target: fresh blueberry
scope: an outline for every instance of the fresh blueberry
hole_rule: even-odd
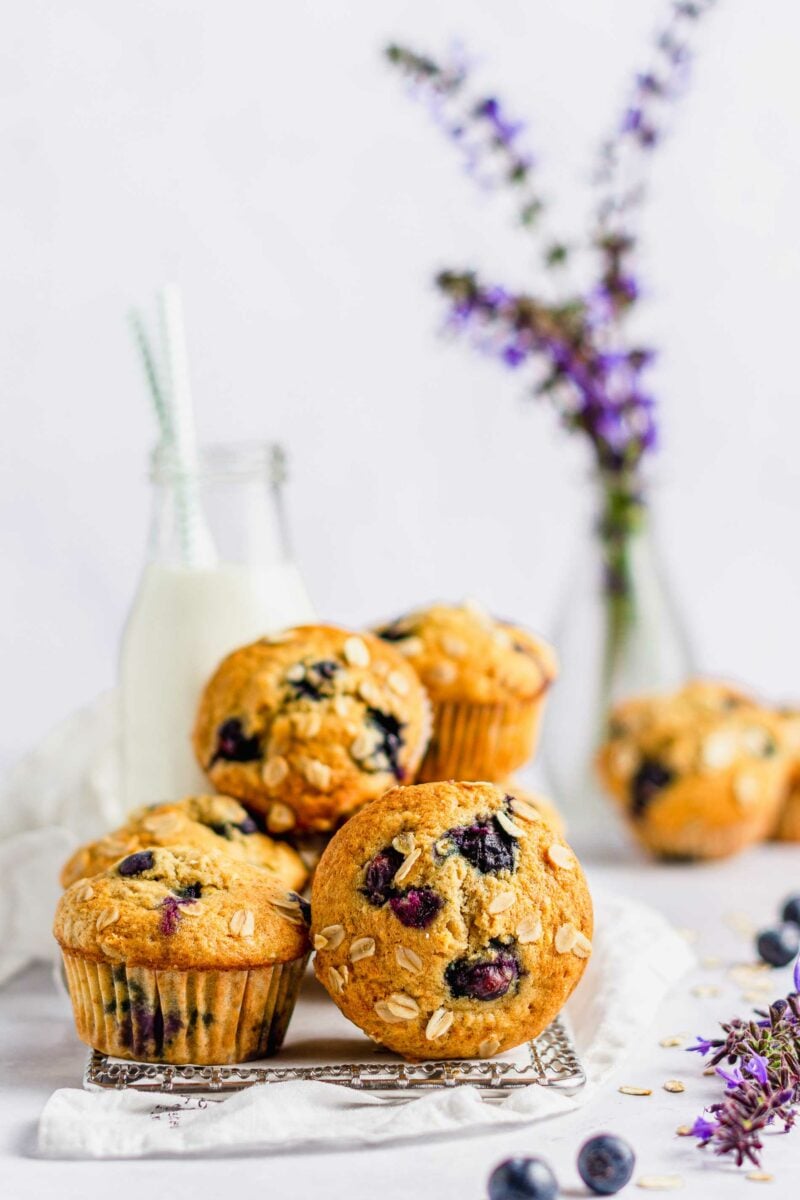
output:
[[[402,924],[407,927],[418,929],[426,928],[434,919],[443,906],[444,901],[434,890],[428,887],[411,888],[404,892],[391,897],[389,901],[391,910]]]
[[[220,759],[228,761],[245,762],[252,761],[260,757],[260,746],[258,736],[245,736],[242,723],[238,718],[229,718],[219,728],[217,734],[217,747],[212,764]]]
[[[391,714],[371,707],[367,709],[366,721],[379,731],[381,738],[373,753],[385,756],[389,766],[396,779],[403,780],[404,772],[398,761],[404,742],[402,734],[403,724]]]
[[[506,951],[501,950],[491,959],[477,959],[461,958],[450,963],[445,971],[445,979],[454,998],[468,998],[483,1001],[490,1001],[504,996],[519,979],[520,969],[516,958]]]
[[[484,816],[477,819],[472,825],[454,828],[448,831],[445,836],[453,842],[463,856],[479,871],[484,874],[496,874],[503,870],[513,871],[515,867],[516,853],[516,842],[502,827],[495,817]]]
[[[800,894],[794,894],[785,901],[781,911],[781,917],[784,922],[789,922],[794,924],[800,926]]]
[[[121,861],[118,867],[118,873],[124,877],[130,877],[139,875],[153,868],[154,864],[154,856],[152,851],[148,850],[144,850],[131,854]]]
[[[376,855],[367,865],[365,872],[365,883],[362,891],[371,905],[379,907],[386,903],[392,893],[392,882],[397,871],[404,860],[403,855],[392,846],[387,846]]]
[[[492,1172],[489,1178],[488,1187],[489,1200],[554,1200],[558,1193],[558,1183],[549,1165],[543,1159],[518,1157],[509,1159],[499,1164]]]
[[[588,1139],[581,1148],[577,1160],[578,1173],[589,1189],[599,1195],[609,1195],[617,1193],[628,1183],[632,1175],[635,1163],[635,1156],[627,1142],[614,1135],[602,1134]]]
[[[632,811],[635,816],[641,816],[657,793],[672,782],[674,774],[670,768],[655,760],[646,760],[642,762],[631,783]]]
[[[792,922],[785,922],[774,928],[763,930],[757,935],[756,946],[759,955],[763,961],[775,967],[782,967],[791,962],[800,953],[800,928]]]

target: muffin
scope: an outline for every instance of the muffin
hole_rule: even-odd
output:
[[[778,713],[781,723],[783,745],[791,759],[791,764],[785,790],[773,836],[778,840],[795,842],[800,840],[800,710],[782,709]]]
[[[698,859],[725,857],[766,836],[774,826],[787,779],[789,760],[783,745],[779,717],[760,707],[748,696],[726,685],[696,681],[673,694],[632,699],[616,707],[611,715],[608,739],[598,752],[597,766],[601,779],[639,841],[657,856],[676,858]]]
[[[123,826],[99,840],[78,848],[61,871],[61,885],[66,888],[79,879],[93,876],[107,869],[123,856],[147,847],[180,845],[193,847],[198,850],[222,853],[265,869],[291,890],[301,890],[307,881],[308,871],[294,849],[259,832],[257,823],[237,801],[228,797],[207,795],[141,808],[132,812]]]
[[[509,623],[495,619],[471,601],[458,606],[437,604],[397,619],[375,630],[380,638],[396,647],[416,669],[432,700],[435,730],[417,778],[423,781],[449,779],[501,781],[527,762],[534,753],[545,696],[558,671],[554,652],[545,642]]]
[[[359,635],[331,626],[302,626],[238,649],[223,661],[203,691],[194,732],[196,757],[217,789],[247,802],[249,806],[266,814],[267,829],[272,833],[328,831],[395,782],[414,779],[431,732],[429,701],[415,671],[395,648],[368,634]]]
[[[412,1059],[489,1057],[537,1036],[559,1012],[581,977],[591,950],[592,906],[584,875],[572,851],[529,806],[489,783],[442,782],[394,788],[349,821],[331,840],[317,869],[311,894],[316,974],[343,1013],[375,1041]]]
[[[280,1048],[299,989],[310,947],[301,902],[258,867],[215,853],[202,853],[191,847],[156,847],[136,851],[96,877],[74,883],[64,892],[57,909],[53,934],[61,946],[78,1035],[88,1045],[113,1056],[165,1063],[224,1064],[272,1055]]]

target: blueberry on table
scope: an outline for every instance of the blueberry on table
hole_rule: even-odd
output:
[[[800,926],[800,894],[794,894],[785,901],[781,911],[781,915],[782,921],[791,923]]]
[[[489,1178],[488,1187],[489,1200],[554,1200],[558,1193],[558,1184],[550,1167],[543,1159],[528,1157],[510,1158],[499,1164],[492,1172]]]
[[[781,967],[790,963],[800,953],[800,927],[792,922],[785,922],[773,928],[763,930],[757,935],[756,942],[757,952],[763,961],[775,967]]]
[[[635,1156],[630,1146],[622,1139],[613,1135],[604,1134],[592,1137],[584,1143],[578,1155],[577,1166],[580,1177],[590,1190],[599,1195],[613,1195],[622,1189],[630,1180],[635,1164]]]

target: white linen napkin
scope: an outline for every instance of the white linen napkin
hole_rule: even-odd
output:
[[[40,1118],[38,1146],[42,1155],[64,1158],[107,1158],[284,1151],[292,1148],[367,1146],[407,1139],[461,1133],[471,1128],[537,1121],[580,1106],[622,1062],[648,1026],[663,996],[692,964],[694,958],[686,944],[658,913],[636,902],[611,895],[595,896],[596,920],[594,951],[585,975],[566,1011],[587,1077],[587,1086],[570,1096],[536,1085],[517,1091],[499,1104],[485,1104],[473,1086],[439,1090],[399,1106],[337,1085],[302,1081],[254,1086],[222,1101],[131,1091],[91,1093],[77,1089],[60,1089],[49,1099]]]

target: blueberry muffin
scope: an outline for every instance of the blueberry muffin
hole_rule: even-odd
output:
[[[194,732],[196,757],[216,788],[265,813],[268,832],[327,832],[397,781],[413,780],[426,747],[430,730],[430,708],[426,693],[412,667],[395,648],[368,634],[357,635],[332,626],[302,626],[236,650],[223,661],[203,691]]]
[[[684,859],[725,857],[766,836],[774,826],[786,782],[789,760],[782,741],[780,719],[738,690],[724,685],[697,680],[676,693],[632,699],[616,707],[611,715],[608,739],[599,751],[597,763],[600,777],[640,842],[658,856]]]
[[[791,759],[789,774],[774,833],[776,840],[796,842],[800,840],[800,710],[781,709],[778,714],[781,720],[782,737],[784,746]]]
[[[102,874],[72,884],[61,897],[56,913],[54,934],[61,947],[78,1035],[90,1046],[113,1056],[154,1062],[212,1064],[237,1062],[274,1054],[281,1045],[310,952],[303,902],[280,886],[261,868],[215,853],[203,853],[189,847],[139,849]]]
[[[308,872],[297,852],[291,847],[260,832],[257,823],[238,802],[229,797],[207,795],[188,797],[178,801],[141,808],[131,813],[123,826],[104,837],[77,850],[64,866],[61,875],[62,886],[67,887],[78,879],[90,877],[107,869],[122,857],[147,847],[181,845],[204,851],[219,852],[263,868],[273,875],[289,889],[300,891],[307,881]]]
[[[538,1035],[561,1009],[581,977],[591,951],[592,905],[584,875],[573,852],[530,807],[492,784],[443,782],[394,788],[349,821],[331,840],[315,873],[312,902],[316,973],[342,1012],[374,1040],[407,1057],[416,1059],[490,1057]]]
[[[427,781],[444,779],[503,780],[527,762],[534,753],[545,696],[558,672],[554,652],[546,643],[512,624],[495,619],[473,602],[458,605],[437,604],[401,617],[375,630],[379,637],[396,647],[418,672],[430,696],[434,713],[434,734],[417,778]]]

